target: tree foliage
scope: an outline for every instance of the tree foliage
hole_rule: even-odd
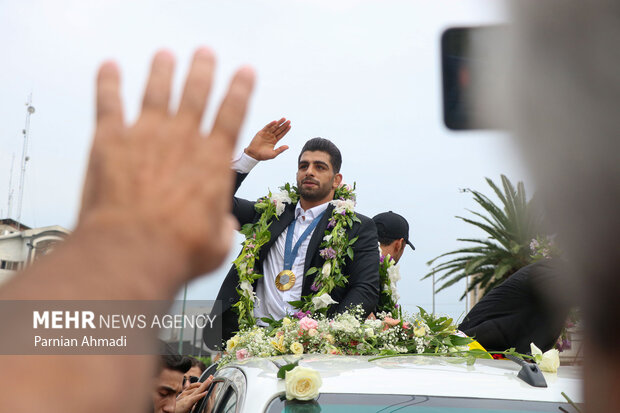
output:
[[[506,176],[501,174],[502,190],[491,179],[484,178],[502,203],[502,207],[498,206],[485,195],[478,191],[467,189],[465,191],[472,194],[475,201],[484,209],[482,213],[469,210],[475,217],[471,218],[456,216],[460,219],[483,230],[489,236],[485,239],[457,239],[474,245],[469,247],[456,250],[442,254],[426,263],[433,268],[422,279],[441,274],[434,282],[439,285],[438,292],[458,282],[468,276],[472,276],[466,292],[459,299],[464,299],[466,293],[478,287],[484,294],[502,282],[519,269],[533,261],[529,249],[530,241],[537,236],[542,224],[542,215],[527,198],[523,182],[518,182],[516,189]]]

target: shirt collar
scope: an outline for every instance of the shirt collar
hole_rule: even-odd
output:
[[[329,205],[329,201],[325,203],[309,209],[304,212],[304,211],[298,202],[295,209],[295,219],[298,219],[301,215],[305,215],[307,220],[312,220],[320,214],[326,210]]]

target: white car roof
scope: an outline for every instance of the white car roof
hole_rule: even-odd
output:
[[[463,359],[443,357],[408,356],[387,358],[370,362],[371,356],[302,355],[299,365],[312,368],[320,372],[323,383],[320,390],[321,393],[339,393],[417,395],[558,402],[567,402],[561,393],[565,393],[576,403],[582,403],[582,377],[580,369],[576,367],[560,367],[557,373],[544,373],[548,388],[533,387],[517,377],[520,366],[510,360],[489,360],[477,359],[474,365],[468,366]],[[247,389],[246,400],[252,400],[255,407],[266,406],[271,399],[284,392],[284,380],[278,380],[276,376],[278,368],[273,361],[283,365],[287,362],[281,357],[275,358],[253,358],[232,364],[224,368],[239,368],[244,374],[247,381]],[[297,359],[289,356],[285,360],[292,361]]]

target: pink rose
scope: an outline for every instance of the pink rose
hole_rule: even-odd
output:
[[[236,350],[236,356],[237,360],[243,360],[247,358],[248,358],[248,350],[246,349]]]
[[[311,329],[316,329],[318,326],[318,322],[315,320],[309,317],[303,317],[299,322],[299,326],[302,330],[306,330],[307,331]]]
[[[400,321],[399,319],[394,319],[390,317],[385,317],[384,322],[387,326],[392,327],[397,325],[401,322]]]

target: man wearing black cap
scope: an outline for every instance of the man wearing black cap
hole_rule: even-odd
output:
[[[380,282],[380,293],[379,302],[376,308],[376,312],[391,313],[394,318],[400,313],[400,308],[398,304],[399,297],[396,284],[400,279],[399,267],[396,264],[403,255],[406,244],[415,250],[415,248],[409,240],[409,225],[405,218],[391,211],[377,214],[373,219],[377,229],[380,251],[381,251],[379,268]]]
[[[399,214],[389,211],[377,215],[373,217],[377,230],[381,251],[383,256],[390,255],[397,264],[403,254],[407,243],[414,251],[416,249],[409,240],[409,226],[407,220]]]

